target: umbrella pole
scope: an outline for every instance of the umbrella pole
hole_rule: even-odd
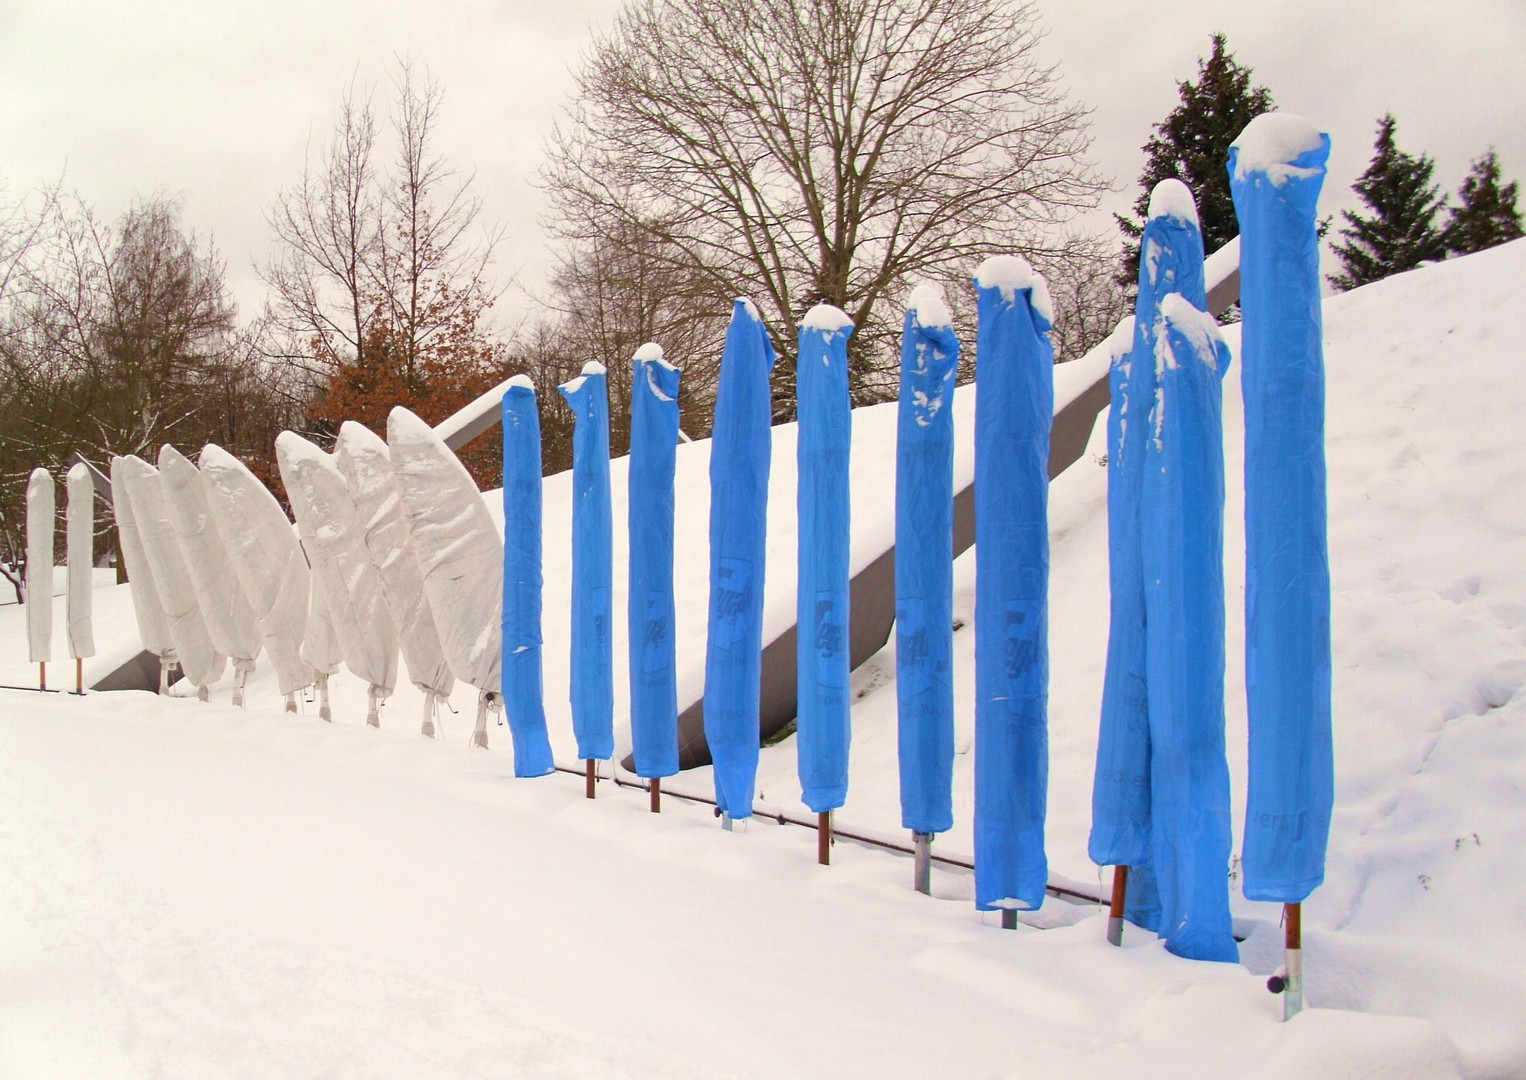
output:
[[[829,865],[831,848],[833,841],[833,830],[832,813],[828,811],[818,813],[818,823],[817,827],[818,837],[818,863],[822,865]]]
[[[1127,865],[1117,865],[1114,869],[1107,933],[1107,939],[1110,945],[1121,947],[1123,936],[1128,870]]]
[[[1005,930],[1016,930],[1018,927],[1018,913],[1016,909],[1012,908],[1003,908],[1001,911],[1001,927]]]
[[[722,827],[724,831],[733,831],[733,823],[731,815],[725,811],[721,811],[721,817]]]
[[[76,672],[77,694],[83,697],[83,658],[76,657]]]
[[[1284,904],[1285,950],[1285,986],[1283,991],[1284,1021],[1289,1020],[1303,1010],[1303,989],[1301,955],[1301,903]]]
[[[649,804],[650,812],[655,813],[661,813],[661,795],[660,778],[654,777],[649,780]]]
[[[46,662],[39,662],[39,689],[46,692]]]
[[[914,831],[913,836],[914,862],[914,890],[930,897],[930,879],[931,859],[930,846],[934,834]]]
[[[591,800],[596,798],[595,788],[596,784],[596,778],[595,763],[593,759],[585,759],[585,794],[586,798]]]
[[[475,748],[488,748],[487,719],[489,696],[488,692],[480,692],[479,697],[478,710],[476,720],[476,725],[471,738],[471,746]]]

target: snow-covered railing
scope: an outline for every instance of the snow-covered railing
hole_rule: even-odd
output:
[[[511,382],[506,380],[481,395],[435,426],[434,431],[452,451],[457,451],[500,422],[503,398]]]

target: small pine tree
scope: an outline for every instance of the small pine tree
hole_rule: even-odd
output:
[[[1500,168],[1495,151],[1492,147],[1485,155],[1472,162],[1470,171],[1459,192],[1459,206],[1452,208],[1446,231],[1447,249],[1454,254],[1467,254],[1479,251],[1523,236],[1522,215],[1516,206],[1517,182],[1501,185]]]
[[[1143,149],[1148,161],[1139,181],[1142,189],[1134,205],[1135,218],[1114,215],[1127,238],[1119,280],[1131,289],[1137,283],[1139,240],[1143,230],[1151,191],[1162,180],[1173,178],[1183,181],[1195,196],[1206,251],[1211,253],[1239,234],[1226,167],[1230,145],[1251,120],[1274,107],[1270,89],[1251,86],[1251,69],[1239,65],[1227,49],[1225,34],[1213,34],[1211,57],[1199,60],[1198,79],[1179,82],[1180,104],[1158,125]]]
[[[1426,155],[1412,156],[1397,148],[1394,137],[1396,122],[1390,113],[1380,119],[1374,157],[1353,187],[1372,214],[1368,216],[1342,210],[1347,226],[1340,230],[1343,241],[1332,248],[1341,261],[1345,272],[1328,278],[1336,290],[1352,289],[1416,267],[1423,262],[1443,259],[1447,252],[1447,238],[1435,219],[1446,206],[1446,199],[1431,182],[1435,162]]]

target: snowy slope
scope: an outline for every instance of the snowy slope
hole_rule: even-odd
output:
[[[1526,1071],[1526,873],[1520,866],[1526,774],[1526,555],[1516,418],[1526,406],[1515,323],[1526,275],[1525,242],[1337,296],[1326,304],[1338,799],[1327,882],[1305,907],[1309,1012],[1288,1026],[1259,978],[1277,963],[1276,909],[1236,900],[1244,967],[1175,960],[1135,931],[1122,952],[1106,948],[1094,910],[1050,901],[1019,934],[1004,934],[973,912],[967,874],[938,871],[932,902],[909,892],[910,861],[846,842],[818,869],[811,833],[754,819],[744,833],[721,834],[705,808],[669,799],[661,818],[646,814],[644,795],[605,786],[590,805],[573,777],[513,782],[502,727],[486,755],[464,750],[470,717],[446,718],[444,746],[416,737],[416,692],[401,686],[378,732],[363,728],[364,684],[335,678],[336,725],[285,716],[263,661],[248,710],[133,694],[64,698],[0,692],[0,986],[0,1075],[670,1076],[1025,1075],[1046,1066],[1069,1075],[1128,1075],[1510,1076]],[[1058,875],[1097,882],[1084,853],[1106,631],[1105,470],[1085,458],[1052,485],[1052,741],[1049,856]],[[896,837],[893,645],[858,672],[852,782],[841,825]],[[1244,801],[1239,359],[1226,385],[1229,740],[1237,810]],[[691,680],[702,665],[707,444],[679,448],[680,661]],[[892,520],[893,406],[855,417],[855,568],[883,541]],[[771,625],[793,615],[793,427],[776,436],[769,559]],[[936,847],[969,854],[972,634],[957,635],[960,725],[955,828]],[[547,615],[566,611],[568,479],[546,481]],[[571,758],[564,618],[547,624],[547,700],[558,754]],[[766,804],[800,813],[791,742],[764,751],[759,794]],[[0,606],[0,683],[29,681],[19,609]],[[98,591],[97,637],[104,648],[132,628],[123,588]],[[974,553],[956,567],[956,616],[971,621]],[[972,390],[956,395],[966,471]],[[673,789],[709,792],[706,771],[673,778]],[[615,462],[616,523],[623,523],[624,462]],[[617,527],[617,591],[623,590],[624,549]]]

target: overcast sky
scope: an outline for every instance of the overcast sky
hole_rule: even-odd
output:
[[[546,133],[573,88],[573,73],[591,34],[619,9],[619,0],[405,0],[215,0],[0,2],[0,179],[13,195],[59,176],[108,216],[121,212],[135,196],[160,192],[181,198],[187,224],[215,238],[243,313],[257,309],[264,294],[255,270],[272,252],[264,214],[275,192],[295,179],[309,150],[319,150],[350,79],[383,85],[392,56],[410,54],[444,86],[447,96],[439,146],[456,166],[474,173],[488,215],[507,226],[500,271],[530,293],[542,288],[549,257],[539,224],[543,203],[532,184]],[[1454,191],[1472,158],[1494,144],[1509,178],[1526,178],[1526,6],[1521,0],[1265,0],[1255,5],[1209,0],[1034,0],[1049,35],[1042,48],[1076,98],[1093,108],[1093,160],[1119,186],[1104,209],[1127,209],[1144,159],[1138,148],[1177,99],[1175,81],[1192,76],[1214,30],[1227,32],[1231,49],[1274,94],[1280,108],[1306,116],[1331,133],[1334,145],[1323,211],[1353,205],[1348,186],[1369,160],[1376,118],[1387,109],[1397,116],[1400,146],[1438,159],[1437,179]],[[522,295],[511,289],[502,306],[512,313],[527,308]]]

